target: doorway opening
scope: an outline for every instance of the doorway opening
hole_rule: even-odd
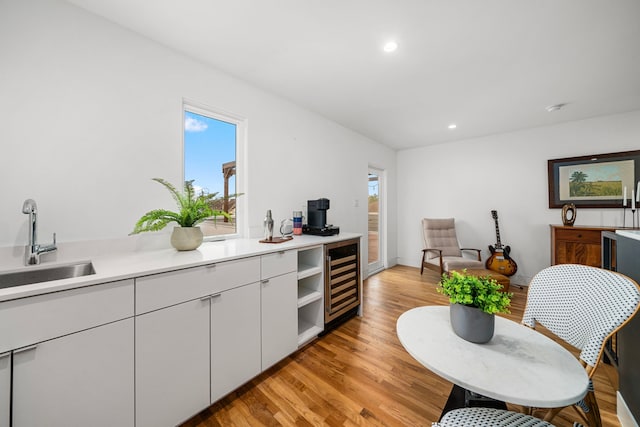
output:
[[[384,220],[384,202],[383,198],[384,190],[384,171],[369,166],[368,175],[368,276],[372,275],[384,269]]]

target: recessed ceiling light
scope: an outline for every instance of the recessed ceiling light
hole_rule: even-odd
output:
[[[547,112],[552,112],[557,111],[563,108],[563,107],[567,105],[564,103],[559,103],[561,104],[557,104],[548,106],[545,108]]]
[[[386,43],[385,43],[383,47],[383,50],[386,52],[394,52],[398,47],[397,43],[394,41],[390,41]]]
[[[449,129],[456,129],[457,127],[458,126],[454,123],[450,124],[448,126]]]

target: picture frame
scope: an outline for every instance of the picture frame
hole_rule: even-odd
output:
[[[626,207],[631,207],[631,194],[640,188],[640,150],[590,155],[548,160],[548,184],[549,208],[561,208],[566,204],[571,203],[580,208],[623,208],[624,189],[627,189],[626,200]]]

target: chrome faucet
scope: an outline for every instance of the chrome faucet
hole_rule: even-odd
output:
[[[23,202],[22,212],[29,215],[29,241],[25,248],[25,265],[32,265],[40,263],[40,255],[44,253],[49,253],[57,250],[56,243],[56,233],[53,234],[53,243],[51,244],[42,246],[37,243],[37,207],[36,202],[32,199],[28,199]]]

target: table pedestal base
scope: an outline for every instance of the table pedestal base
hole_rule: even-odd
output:
[[[506,403],[500,401],[473,393],[459,386],[454,384],[448,399],[441,414],[440,419],[449,411],[465,407],[483,407],[499,409],[507,409]]]
[[[478,406],[487,407],[488,404],[492,404],[491,402],[501,402],[489,397],[484,396],[470,391],[464,388],[465,395],[464,396],[464,406],[467,407]]]

